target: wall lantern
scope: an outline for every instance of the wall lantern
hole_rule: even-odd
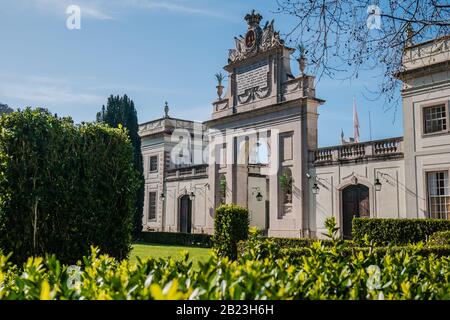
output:
[[[375,190],[377,191],[381,191],[382,185],[382,184],[379,179],[380,178],[376,178],[374,185],[375,186]]]
[[[160,200],[164,201],[165,199],[165,195],[166,194],[162,193],[160,195]]]
[[[259,202],[263,200],[263,196],[259,190],[256,196],[257,201],[259,201]]]
[[[317,195],[318,194],[320,189],[317,183],[313,183],[315,184],[313,185],[312,190],[313,194]]]
[[[189,195],[190,200],[193,201],[195,199],[195,195],[194,192],[191,192]]]

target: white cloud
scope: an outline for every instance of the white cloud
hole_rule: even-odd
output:
[[[83,18],[93,19],[98,20],[110,20],[115,19],[105,10],[105,6],[100,6],[108,2],[99,1],[75,0],[16,0],[13,2],[18,2],[22,4],[23,7],[29,8],[31,6],[35,10],[41,13],[55,15],[59,15],[64,18],[67,18],[66,10],[68,6],[72,5],[76,5],[80,6],[81,10],[81,14]]]
[[[88,92],[75,89],[70,84],[63,80],[37,76],[25,76],[23,77],[4,77],[0,78],[0,97],[7,100],[11,99],[18,100],[25,105],[35,106],[60,105],[70,103],[76,103],[82,105],[101,105],[104,101],[105,97]]]
[[[191,15],[206,16],[220,18],[228,18],[220,12],[219,12],[198,7],[195,7],[188,3],[193,1],[168,1],[140,0],[121,0],[122,4],[138,7],[150,10],[163,10],[185,14]]]
[[[98,20],[115,20],[120,11],[124,9],[157,11],[166,11],[185,15],[211,17],[234,21],[234,16],[223,14],[223,11],[210,10],[201,5],[204,1],[180,0],[89,0],[14,0],[25,6],[31,3],[33,8],[38,11],[45,13],[58,14],[65,17],[65,9],[70,5],[78,5],[81,9],[82,17],[85,17]]]
[[[102,20],[114,20],[114,18],[103,11],[93,6],[87,6],[89,5],[85,6],[81,6],[82,15],[89,17],[93,19]]]

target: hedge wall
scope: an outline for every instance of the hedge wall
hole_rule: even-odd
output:
[[[381,247],[376,247],[372,248],[366,247],[346,247],[342,249],[340,253],[344,256],[355,255],[361,252],[366,255],[370,253],[377,255],[381,257],[387,254],[394,254],[402,252],[413,253],[416,255],[426,257],[432,255],[432,254],[438,257],[450,257],[450,245],[445,245],[443,246],[426,246],[419,248],[415,248],[411,246],[403,246]],[[304,256],[311,256],[314,251],[309,248],[305,247],[301,248],[291,248],[281,249],[274,258],[286,258],[295,259],[300,258]]]
[[[427,245],[439,245],[437,246],[446,245],[450,245],[450,230],[446,231],[440,231],[433,234],[428,238]]]
[[[184,233],[162,232],[141,232],[141,241],[146,243],[159,244],[173,245],[190,246],[208,248],[212,247],[212,236],[207,234],[192,234]]]
[[[274,244],[282,248],[295,247],[308,247],[313,243],[317,241],[317,239],[305,238],[286,238],[268,237],[267,240],[275,242],[274,243]],[[321,243],[326,246],[330,246],[334,244],[333,240],[327,239],[320,239]]]
[[[32,255],[55,254],[64,262],[72,263],[90,252],[90,245],[96,245],[104,252],[118,258],[125,258],[130,250],[132,220],[137,183],[137,174],[133,168],[132,148],[125,131],[98,124],[74,125],[70,118],[59,118],[42,109],[32,110],[28,108],[21,112],[16,112],[0,118],[0,245],[4,253],[13,252],[13,261],[23,261]]]
[[[391,219],[355,218],[353,221],[352,234],[354,242],[358,244],[365,244],[365,235],[367,235],[367,240],[380,245],[393,244],[402,245],[400,244],[416,243],[422,241],[426,241],[434,232],[441,231],[450,230],[450,220],[430,219]]]
[[[214,221],[214,234],[213,239],[214,247],[220,256],[225,256],[233,260],[237,259],[237,242],[248,239],[249,227],[249,215],[247,209],[234,204],[226,204],[228,205],[223,205],[216,209],[216,213]]]

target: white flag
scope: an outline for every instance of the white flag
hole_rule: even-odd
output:
[[[354,140],[357,144],[359,141],[360,135],[359,128],[360,130],[359,121],[356,105],[356,101],[354,97],[353,99],[353,114],[354,132]]]

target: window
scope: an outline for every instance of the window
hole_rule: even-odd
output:
[[[158,157],[156,156],[151,156],[150,159],[150,172],[157,172],[158,170]]]
[[[445,219],[450,219],[450,197],[449,186],[448,171],[441,171],[437,172],[431,172],[427,173],[428,195],[428,200],[429,212],[430,218]]]
[[[424,128],[424,134],[436,133],[440,132],[447,131],[447,109],[445,104],[440,105],[427,107],[423,108]]]
[[[268,140],[267,133],[260,134],[259,131],[256,135],[256,139],[253,139],[250,147],[249,164],[267,165],[269,162],[269,144]]]
[[[148,220],[151,221],[156,221],[156,199],[157,193],[155,192],[150,192],[149,195],[149,202],[148,207],[149,205],[148,212]]]
[[[220,167],[222,168],[227,166],[227,147],[226,143],[223,143],[219,151],[219,155]]]

